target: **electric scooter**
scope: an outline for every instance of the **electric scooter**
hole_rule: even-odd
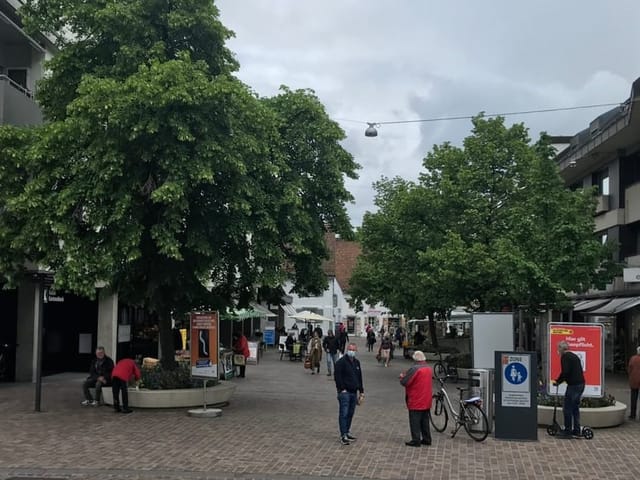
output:
[[[547,426],[546,432],[551,436],[554,436],[559,433],[562,429],[560,425],[557,420],[557,407],[559,402],[558,399],[558,384],[556,384],[556,392],[554,402],[552,425]],[[589,440],[593,439],[594,435],[593,430],[589,427],[585,426],[581,426],[580,434],[579,437],[584,438]]]

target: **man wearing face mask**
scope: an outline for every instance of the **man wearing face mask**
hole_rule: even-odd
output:
[[[342,445],[348,445],[357,439],[350,431],[353,416],[355,412],[356,404],[360,404],[364,399],[364,390],[363,386],[361,366],[359,361],[356,357],[357,347],[354,343],[350,343],[347,348],[346,354],[335,363],[335,382],[337,390],[337,396],[339,404],[339,421],[340,437]]]

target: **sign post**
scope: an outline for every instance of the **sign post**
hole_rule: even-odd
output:
[[[599,398],[604,396],[604,325],[595,323],[548,323],[548,357],[547,394],[556,395],[555,388],[552,392],[551,381],[559,377],[561,370],[560,356],[557,352],[557,346],[562,341],[566,341],[570,350],[580,358],[585,378],[585,388],[583,396]],[[566,391],[566,382],[558,386],[558,395],[564,395]]]
[[[536,394],[537,358],[535,352],[515,352],[495,351],[495,358],[495,438],[511,440],[537,440],[537,399]]]
[[[190,314],[191,326],[190,348],[191,360],[191,373],[193,377],[203,378],[205,382],[209,379],[218,380],[218,343],[219,339],[218,332],[219,318],[217,312],[193,312]]]

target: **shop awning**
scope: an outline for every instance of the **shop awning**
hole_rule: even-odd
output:
[[[269,310],[265,307],[259,304],[255,303],[251,303],[250,306],[251,304],[252,309],[259,313],[261,313],[261,316],[270,317],[277,317],[277,315]]]
[[[585,300],[579,301],[574,304],[573,310],[576,312],[580,312],[590,310],[601,306],[607,303],[612,300],[610,296],[605,298],[602,298],[589,300]]]
[[[583,312],[583,315],[594,316],[614,316],[622,312],[637,306],[640,305],[640,297],[621,297],[611,299],[609,302],[593,310]]]

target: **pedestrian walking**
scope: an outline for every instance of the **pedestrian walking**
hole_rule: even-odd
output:
[[[361,367],[359,360],[356,357],[357,347],[354,343],[350,343],[347,347],[346,354],[337,361],[335,365],[335,381],[337,392],[337,397],[339,404],[339,414],[338,419],[340,434],[340,440],[343,445],[348,445],[357,439],[351,432],[351,427],[353,416],[355,412],[356,404],[360,404],[364,399],[364,392]]]
[[[332,330],[328,330],[327,335],[323,340],[323,348],[326,354],[327,370],[327,376],[331,376],[334,369],[335,371],[335,364],[337,360],[338,345],[337,340]]]
[[[385,334],[381,342],[378,354],[384,363],[384,367],[388,367],[390,361],[391,353],[391,349],[393,348],[393,344],[390,338],[389,334]]]
[[[429,422],[429,418],[432,401],[432,369],[427,365],[425,356],[422,351],[416,350],[412,357],[415,363],[410,369],[400,374],[400,382],[405,388],[405,399],[409,415],[409,425],[412,439],[404,444],[413,447],[419,447],[422,445],[431,445],[431,438]]]
[[[320,339],[319,335],[316,330],[308,344],[308,351],[307,355],[309,356],[311,363],[311,375],[315,374],[314,369],[316,369],[319,375],[320,369],[320,364],[322,356],[322,343]]]
[[[564,418],[564,429],[557,434],[558,438],[568,438],[581,435],[579,406],[582,394],[585,387],[585,381],[581,362],[579,357],[569,350],[569,344],[565,341],[560,341],[557,348],[561,358],[561,372],[559,377],[555,381],[556,385],[566,381],[567,385],[564,400],[563,410]]]
[[[636,348],[637,353],[630,358],[628,365],[628,378],[630,390],[630,412],[629,419],[636,419],[638,394],[640,387],[640,346]]]

